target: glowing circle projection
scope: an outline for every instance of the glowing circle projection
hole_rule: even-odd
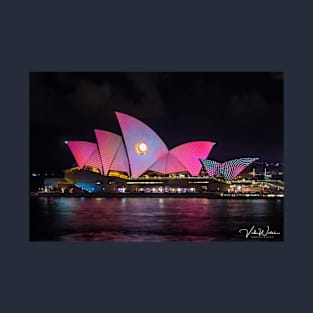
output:
[[[143,142],[140,142],[136,144],[136,150],[138,154],[143,155],[147,153],[148,152],[148,148],[147,144]]]

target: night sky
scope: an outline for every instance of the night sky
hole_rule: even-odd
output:
[[[258,157],[264,161],[283,162],[283,73],[198,73],[30,73],[30,172],[58,172],[72,166],[75,161],[64,140],[86,140],[95,142],[94,129],[102,129],[121,134],[114,110],[132,115],[141,120],[158,133],[169,149],[186,142],[196,140],[205,140],[217,142],[209,157],[219,162],[238,157]]]

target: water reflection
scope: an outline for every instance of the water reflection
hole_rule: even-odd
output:
[[[226,240],[241,240],[245,239],[237,232],[241,228],[250,225],[269,225],[283,234],[283,200],[250,199],[244,200],[236,199],[172,198],[48,198],[31,199],[30,212],[30,240],[98,241],[203,241]],[[283,235],[275,239],[282,240]]]

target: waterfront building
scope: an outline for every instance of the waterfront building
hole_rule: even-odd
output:
[[[211,141],[194,141],[185,143],[168,150],[167,146],[157,133],[144,123],[136,118],[124,113],[115,112],[121,131],[121,135],[105,130],[94,129],[95,137],[95,142],[69,140],[65,142],[74,156],[77,166],[66,170],[62,184],[62,191],[79,189],[85,192],[92,193],[98,192],[115,193],[131,192],[136,193],[180,193],[223,192],[230,191],[228,181],[232,180],[258,158],[244,158],[236,159],[222,163],[207,159],[215,143]]]

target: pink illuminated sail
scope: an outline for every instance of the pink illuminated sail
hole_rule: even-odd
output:
[[[166,169],[166,174],[181,172],[187,172],[188,170],[176,157],[172,152],[173,151],[169,151],[167,160]]]
[[[71,151],[75,159],[78,166],[78,167],[82,169],[86,164],[86,163],[93,154],[97,149],[97,145],[94,143],[89,142],[85,141],[68,141],[67,144]]]
[[[164,174],[166,174],[166,167],[168,154],[166,154],[164,155],[153,163],[150,167],[149,170],[158,172]]]
[[[188,171],[184,165],[169,151],[168,153],[156,161],[149,169],[163,174],[167,174],[179,172],[186,172]]]
[[[85,166],[88,166],[98,168],[103,175],[102,164],[99,152],[97,146],[94,152],[88,160],[86,161]]]
[[[97,130],[96,128],[95,133],[97,140],[101,159],[103,168],[104,175],[107,175],[109,171],[115,156],[117,153],[121,145],[123,145],[122,138],[122,137],[114,133],[107,131],[101,130]]]
[[[122,143],[119,148],[119,149],[116,154],[111,165],[110,170],[114,170],[128,173],[129,175],[129,166],[125,148],[123,143]]]
[[[209,154],[211,150],[215,144],[214,142],[204,141],[195,141],[193,142],[185,143],[170,150],[170,153],[176,157],[184,166],[187,170],[192,176],[197,176],[202,168],[202,165],[199,159],[206,159]]]
[[[151,165],[157,160],[167,154],[168,150],[166,146],[159,136],[149,127],[145,124],[139,120],[133,117],[123,113],[116,112],[116,114],[123,136],[126,147],[127,152],[130,165],[131,172],[131,176],[136,178],[148,170]]]

